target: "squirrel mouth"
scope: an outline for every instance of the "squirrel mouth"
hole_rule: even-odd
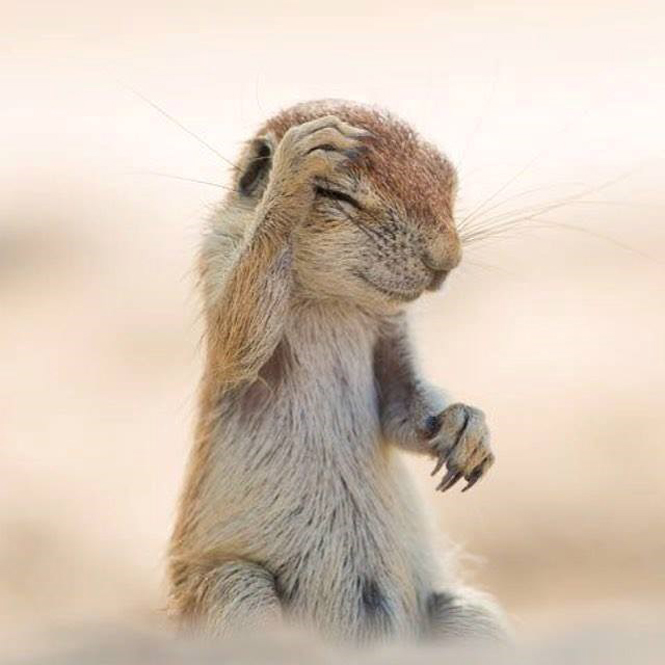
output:
[[[355,274],[366,283],[376,290],[389,298],[403,302],[410,302],[416,300],[422,293],[422,289],[410,291],[395,290],[388,288],[376,283],[360,272]]]
[[[433,276],[431,281],[427,288],[428,291],[436,291],[440,289],[444,283],[450,271],[442,270],[433,271]]]

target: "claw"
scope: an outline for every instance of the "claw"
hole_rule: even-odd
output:
[[[436,463],[436,464],[431,474],[432,477],[436,475],[445,463],[445,458],[442,456],[440,456]]]
[[[462,492],[465,492],[478,482],[482,478],[483,474],[482,466],[472,472],[467,480],[467,484],[462,490]]]
[[[368,147],[364,145],[360,145],[353,148],[349,149],[343,151],[345,156],[352,161],[355,160],[368,152]]]
[[[437,486],[437,491],[445,492],[452,487],[461,479],[463,475],[461,472],[454,470],[449,470],[442,480],[438,487]]]

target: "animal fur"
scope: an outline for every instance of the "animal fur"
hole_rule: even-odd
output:
[[[458,403],[443,409],[440,397],[422,381],[412,361],[404,315],[405,304],[438,285],[459,262],[462,252],[452,216],[457,176],[450,162],[404,123],[383,112],[344,102],[314,102],[289,109],[267,122],[243,150],[234,175],[233,188],[213,218],[199,258],[206,327],[205,363],[196,435],[170,549],[171,608],[180,621],[208,634],[227,634],[241,628],[270,626],[285,620],[314,629],[332,639],[360,643],[372,640],[502,634],[502,620],[489,599],[465,590],[451,574],[439,566],[419,503],[402,466],[399,449],[429,455],[448,470],[439,488],[446,489],[462,478],[473,485],[494,461],[482,412]]]

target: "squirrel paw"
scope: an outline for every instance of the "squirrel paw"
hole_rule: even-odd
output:
[[[355,159],[367,148],[363,140],[370,136],[369,132],[352,126],[342,121],[335,116],[329,115],[289,128],[279,144],[275,158],[274,179],[282,185],[281,189],[291,190],[294,186],[298,189],[302,184],[311,187],[313,179],[318,177],[324,178],[346,163]]]
[[[483,412],[475,408],[459,403],[450,406],[437,415],[429,418],[427,425],[429,442],[433,453],[438,459],[432,474],[432,477],[446,464],[447,472],[436,489],[443,492],[449,489],[463,477],[468,482],[462,491],[468,490],[483,477],[495,460],[490,448],[490,435]]]

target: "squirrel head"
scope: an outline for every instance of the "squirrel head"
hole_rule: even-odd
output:
[[[425,291],[439,288],[449,272],[460,263],[461,245],[454,223],[453,210],[457,184],[456,170],[442,153],[419,136],[409,125],[384,111],[345,101],[326,100],[299,104],[283,111],[266,122],[249,144],[239,163],[235,189],[240,204],[253,209],[260,202],[269,178],[272,156],[280,141],[290,127],[327,115],[334,115],[353,126],[368,130],[367,149],[328,179],[314,184],[316,194],[311,212],[297,235],[295,265],[298,284],[311,296],[352,299],[368,305],[396,305],[413,300]]]

